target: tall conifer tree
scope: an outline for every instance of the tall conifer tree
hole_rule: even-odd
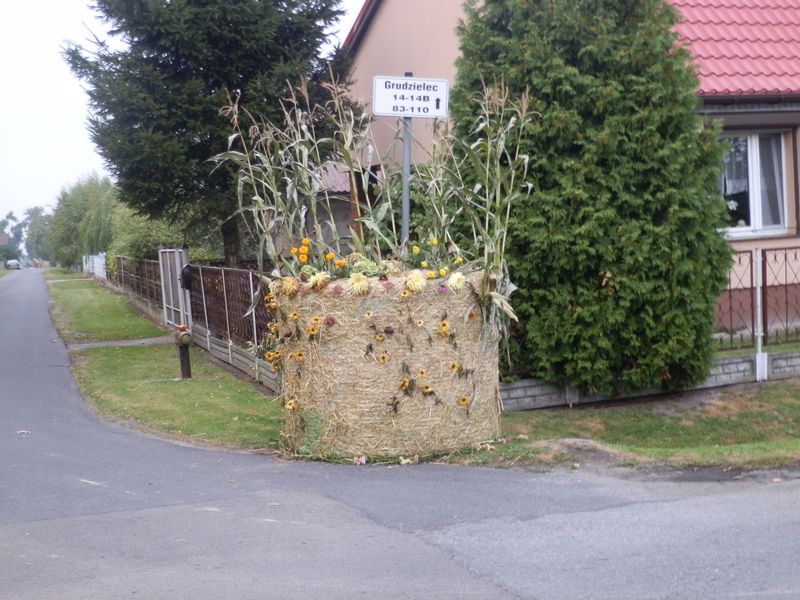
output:
[[[456,122],[467,136],[474,91],[498,77],[517,94],[529,89],[534,118],[526,134],[525,148],[530,157],[533,192],[527,204],[515,210],[511,236],[510,262],[512,278],[519,287],[512,300],[522,323],[516,365],[553,382],[574,386],[585,393],[686,386],[704,378],[712,357],[713,306],[724,284],[731,253],[721,231],[727,219],[716,181],[723,151],[716,128],[698,117],[697,82],[688,52],[678,43],[672,29],[678,15],[662,0],[469,0],[460,33],[462,54],[451,106]]]
[[[251,110],[268,118],[278,116],[287,81],[295,83],[302,77],[318,78],[327,74],[327,67],[317,58],[327,30],[339,15],[339,0],[96,0],[94,5],[109,26],[112,44],[97,40],[88,50],[71,44],[64,54],[73,71],[87,83],[92,113],[89,120],[93,140],[117,181],[121,200],[141,213],[185,223],[215,221],[221,223],[227,260],[232,263],[239,251],[237,220],[227,220],[237,208],[234,179],[224,168],[214,171],[208,159],[225,149],[230,124],[217,113],[227,102],[226,89]]]

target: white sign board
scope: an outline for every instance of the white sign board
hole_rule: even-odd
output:
[[[447,80],[424,79],[420,78],[376,76],[373,81],[372,113],[377,116],[386,116],[420,118],[447,118],[448,110],[449,85]]]

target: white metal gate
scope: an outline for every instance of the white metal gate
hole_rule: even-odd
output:
[[[184,325],[191,330],[192,324],[191,306],[189,292],[181,286],[181,271],[189,262],[187,249],[161,249],[159,253],[159,259],[164,317],[164,322],[169,325]]]

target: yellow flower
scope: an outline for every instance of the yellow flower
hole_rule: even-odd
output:
[[[410,294],[411,293],[407,290],[402,290],[399,295],[399,297],[401,300],[405,300],[409,298]]]
[[[353,273],[350,277],[350,288],[353,293],[357,295],[364,295],[368,293],[370,288],[369,280],[363,273]]]
[[[298,259],[300,262],[305,264],[308,260],[308,256],[304,254],[300,254],[302,255],[299,255]]]
[[[306,246],[302,246],[298,249],[298,253],[301,255],[307,255],[309,251],[308,247]]]
[[[294,410],[298,408],[298,404],[296,400],[294,399],[289,399],[291,400],[287,400],[285,404],[285,408],[289,410]]]
[[[421,379],[423,379],[427,377],[427,371],[423,369],[421,370],[419,370],[417,376]]]
[[[299,290],[299,283],[294,278],[290,277],[283,277],[280,281],[280,289],[282,293],[289,297],[296,295]]]
[[[332,261],[335,258],[335,254],[333,252],[329,252],[325,255],[325,259],[328,261]]]
[[[418,319],[416,322],[416,326],[419,327],[423,327],[424,325],[424,320],[422,319]]]
[[[399,389],[403,391],[407,391],[410,385],[410,381],[408,377],[404,377],[400,384]]]
[[[311,336],[314,336],[318,334],[318,327],[315,325],[310,325],[306,328],[306,332]]]
[[[305,356],[303,352],[295,352],[297,353],[290,354],[290,358],[298,362],[302,362],[305,360]]]
[[[450,325],[447,320],[443,320],[439,323],[438,330],[438,335],[443,337],[447,337],[450,333]]]
[[[443,267],[439,269],[439,275],[440,277],[444,277],[448,274],[449,270],[445,267]]]
[[[294,247],[293,246],[290,250],[290,254],[295,255],[298,253],[298,248]]]
[[[457,400],[457,404],[461,407],[468,407],[469,405],[469,400],[466,396],[462,396]]]
[[[377,333],[375,337],[376,341],[381,342],[383,342],[385,339],[385,335],[381,333]]]
[[[428,268],[429,264],[427,261],[422,261],[420,264],[421,267],[424,268]]]
[[[429,279],[435,279],[437,275],[438,274],[434,271],[429,271],[426,273],[426,277]]]
[[[434,393],[432,387],[428,385],[426,385],[421,388],[422,395],[430,395]]]
[[[463,264],[464,260],[459,254],[458,256],[456,256],[453,262],[456,266]]]
[[[379,356],[378,361],[382,364],[386,365],[389,361],[389,355],[384,352]]]
[[[415,245],[411,248],[412,254],[419,254],[421,250],[420,250],[419,246]]]
[[[278,327],[277,323],[273,322],[270,322],[268,326],[268,328],[271,333],[275,333],[278,331]]]
[[[279,305],[275,302],[271,302],[267,304],[267,309],[271,311],[273,311],[277,310],[278,306]]]
[[[335,261],[334,266],[337,268],[343,268],[346,264],[346,262],[344,260],[340,259]]]
[[[304,246],[309,246],[311,242],[312,241],[308,238],[304,238],[301,240],[301,244]],[[302,249],[301,250],[302,252]]]
[[[463,288],[466,282],[465,276],[459,272],[454,273],[448,278],[447,285],[452,291],[457,291]]]
[[[288,315],[288,319],[291,321],[296,321],[298,320],[300,315],[299,314],[298,312],[293,312]]]
[[[436,246],[438,245],[438,241],[437,238],[431,238],[430,243],[430,245],[435,247]]]
[[[412,270],[408,275],[405,284],[407,290],[415,293],[422,292],[426,286],[426,282],[423,273],[418,270]]]
[[[460,371],[460,366],[458,362],[452,362],[449,366],[450,371],[455,373]]]
[[[319,325],[322,321],[322,319],[320,316],[316,315],[311,318],[311,323],[315,325]]]

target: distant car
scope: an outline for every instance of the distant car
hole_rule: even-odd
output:
[[[11,259],[11,260],[6,261],[6,269],[10,269],[8,270],[15,269],[20,270],[21,268],[20,263],[19,261],[15,259]]]

